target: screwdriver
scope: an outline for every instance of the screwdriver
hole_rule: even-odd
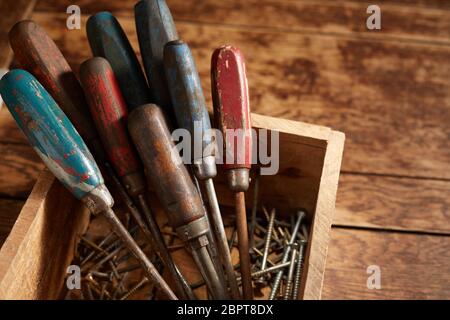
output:
[[[161,108],[153,104],[148,104],[137,108],[130,113],[128,121],[128,128],[146,170],[147,179],[155,188],[156,193],[168,217],[170,224],[189,248],[196,263],[214,299],[228,299],[226,288],[221,283],[208,249],[209,243],[207,234],[210,232],[201,200],[188,172],[180,156],[177,151]]]
[[[93,214],[102,213],[110,224],[113,230],[122,240],[128,248],[139,261],[150,279],[172,300],[178,299],[170,288],[122,224],[111,208],[114,202],[112,197],[105,185],[101,174],[91,154],[76,130],[51,96],[31,74],[24,70],[14,69],[4,76],[0,82],[0,93],[14,118],[34,149],[50,170],[57,178],[75,197],[83,202]]]
[[[178,123],[179,127],[186,129],[191,133],[192,147],[191,151],[193,163],[194,173],[198,179],[204,181],[211,210],[212,223],[218,240],[218,248],[222,258],[233,298],[239,299],[239,291],[231,259],[230,251],[217,199],[214,188],[213,179],[217,174],[214,151],[215,145],[211,135],[212,131],[209,116],[200,81],[191,52],[187,44],[179,40],[168,42],[164,49],[164,65],[174,110]],[[200,144],[201,150],[198,150],[197,144]]]
[[[252,147],[252,139],[248,89],[244,58],[239,49],[229,46],[223,46],[214,51],[211,62],[211,81],[215,120],[224,137],[224,168],[227,174],[228,187],[235,193],[236,214],[238,235],[238,245],[242,278],[244,299],[252,299],[253,295],[247,222],[244,192],[249,188],[249,172],[251,167]]]
[[[110,63],[118,82],[124,98],[127,105],[130,110],[143,104],[151,102],[151,98],[147,82],[135,53],[127,37],[116,18],[109,12],[100,12],[90,17],[87,22],[87,34],[89,43],[94,56],[99,56],[105,58]]]
[[[151,234],[146,230],[150,239],[161,259],[167,267],[174,281],[179,296],[184,299],[193,298],[194,295],[190,287],[172,260],[158,226],[145,197],[146,187],[145,179],[142,173],[142,166],[127,132],[127,109],[111,66],[105,58],[95,57],[84,62],[80,68],[80,79],[90,108],[91,114],[110,162],[119,176],[129,194],[140,206],[145,215]]]
[[[52,39],[47,35],[45,31],[34,22],[29,20],[25,20],[15,24],[9,33],[10,44],[14,52],[15,56],[21,67],[25,69],[35,76],[38,80],[51,95],[75,127],[89,148],[97,162],[104,166],[107,171],[109,179],[108,182],[112,182],[124,203],[127,207],[143,233],[148,238],[148,230],[137,209],[125,190],[114,172],[108,162],[106,154],[94,125],[90,117],[87,103],[81,86],[64,57]]]
[[[178,36],[174,22],[168,7],[164,0],[141,0],[135,6],[135,17],[136,27],[141,54],[145,69],[151,92],[154,102],[162,108],[165,114],[172,123],[175,124],[175,118],[173,110],[171,106],[171,100],[164,71],[163,58],[163,50],[166,43],[178,39]]]

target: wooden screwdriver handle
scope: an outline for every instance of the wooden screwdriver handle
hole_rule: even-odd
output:
[[[97,161],[102,163],[105,157],[96,131],[92,121],[89,116],[89,112],[83,91],[77,79],[71,69],[68,63],[54,42],[41,27],[29,19],[16,23],[9,33],[9,37],[10,43],[20,67],[31,73],[51,95],[73,124],[96,157]]]
[[[244,58],[240,50],[231,46],[224,46],[215,50],[212,56],[211,65],[211,82],[215,121],[218,128],[222,131],[224,138],[224,169],[251,168],[252,152],[252,142],[251,123],[248,90]]]
[[[156,193],[169,217],[169,221],[174,228],[186,225],[205,216],[201,200],[199,196],[188,172],[174,144],[161,108],[153,104],[148,104],[137,108],[130,113],[128,121],[128,125],[129,131],[140,155],[145,167],[147,177],[151,185],[154,186]]]
[[[94,208],[96,204],[86,203],[95,213],[112,205],[112,198],[107,191],[103,190],[103,179],[95,161],[84,142],[72,124],[50,95],[34,77],[26,71],[19,69],[14,69],[7,74],[0,80],[0,92],[12,115],[34,149],[52,172],[75,197],[82,200],[87,196],[93,194],[98,196],[98,202],[108,205],[103,208]],[[102,192],[98,193],[100,187]]]
[[[131,197],[145,192],[145,183],[141,174],[142,170],[142,166],[129,136],[127,128],[127,118],[128,114],[125,103],[118,85],[116,78],[110,65],[106,59],[99,57],[95,57],[84,62],[80,68],[80,78],[90,109],[91,114],[110,162],[126,187]]]

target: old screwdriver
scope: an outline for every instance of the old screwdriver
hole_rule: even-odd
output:
[[[119,176],[128,193],[139,204],[145,216],[151,232],[149,236],[154,247],[171,274],[179,296],[184,299],[195,298],[192,290],[174,263],[168,251],[158,226],[145,197],[146,191],[146,185],[142,170],[142,166],[130,139],[126,128],[128,112],[112,68],[106,59],[99,57],[95,57],[84,62],[80,68],[80,78],[90,109],[92,117],[96,126],[110,162]]]
[[[172,123],[176,124],[174,112],[171,106],[171,100],[164,71],[163,58],[163,50],[166,43],[178,39],[177,31],[171,14],[165,0],[141,0],[135,6],[135,17],[136,27],[141,54],[154,103],[158,105],[163,109],[165,114]]]
[[[106,169],[109,177],[108,183],[113,183],[121,198],[140,228],[144,235],[149,233],[147,228],[132,200],[128,197],[126,192],[107,160],[106,154],[94,125],[90,117],[88,107],[83,90],[68,63],[54,42],[41,27],[31,20],[25,20],[15,24],[9,34],[10,43],[16,58],[22,68],[34,75],[43,86],[51,95],[75,127],[98,163]]]
[[[87,34],[90,46],[94,56],[99,56],[105,58],[110,63],[119,83],[119,85],[128,108],[132,109],[143,104],[151,102],[150,92],[142,69],[134,51],[125,33],[116,18],[109,12],[100,12],[88,18],[87,25]]]
[[[251,167],[252,153],[252,139],[248,89],[244,58],[239,49],[229,46],[223,46],[214,51],[211,62],[211,81],[215,120],[224,137],[224,168],[227,174],[228,186],[235,194],[236,213],[238,236],[238,244],[242,278],[244,299],[252,299],[253,295],[247,222],[244,192],[249,188],[249,172]]]
[[[192,141],[191,146],[192,163],[195,175],[199,180],[204,181],[210,206],[212,222],[217,237],[218,248],[222,258],[233,298],[239,298],[239,293],[236,278],[232,264],[230,252],[217,199],[214,188],[213,179],[217,173],[215,159],[215,148],[209,116],[200,81],[191,52],[187,44],[179,40],[168,42],[164,49],[164,64],[173,106],[179,127],[186,129],[190,132]]]
[[[28,139],[31,145],[47,166],[58,179],[75,197],[83,202],[93,214],[102,213],[110,224],[114,231],[122,240],[128,248],[139,261],[150,279],[171,299],[178,299],[144,253],[139,247],[114,213],[111,208],[114,202],[112,197],[105,185],[101,174],[94,159],[76,130],[51,96],[31,74],[21,69],[14,69],[0,80],[0,92],[8,108],[22,131]]]
[[[177,232],[179,236],[191,250],[192,255],[214,299],[228,299],[226,288],[221,283],[208,249],[209,243],[207,235],[210,231],[199,195],[180,156],[177,151],[161,108],[153,104],[148,104],[137,108],[130,113],[128,121],[128,128],[146,169],[146,174],[150,184],[156,187],[155,191],[168,217],[170,224]]]

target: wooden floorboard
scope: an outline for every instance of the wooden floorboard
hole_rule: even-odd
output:
[[[393,5],[389,3],[381,4],[382,16],[382,30],[373,32],[367,29],[365,21],[369,15],[366,12],[369,3],[361,2],[318,1],[314,0],[307,1],[277,0],[230,0],[226,1],[204,0],[167,0],[175,21],[191,21],[199,23],[211,23],[221,25],[225,24],[238,26],[281,29],[287,32],[300,32],[342,34],[356,33],[368,38],[374,37],[382,39],[386,37],[423,41],[432,41],[450,44],[450,11],[408,6]],[[135,0],[130,0],[113,2],[108,0],[94,1],[85,0],[77,2],[83,14],[94,14],[100,11],[107,10],[118,16],[129,17],[133,18]],[[62,13],[73,2],[69,0],[52,0],[50,1],[41,1],[36,8],[37,11]]]
[[[327,299],[449,299],[450,290],[450,250],[450,237],[398,233],[392,232],[377,232],[336,228],[332,228],[330,246],[328,251],[327,266],[324,283],[322,298]],[[380,266],[381,276],[381,290],[367,289],[367,279],[371,275],[367,273],[367,268],[372,265]]]
[[[0,11],[2,14],[0,21],[0,68],[7,68],[11,62],[12,58],[12,51],[9,46],[7,34],[14,23],[29,16],[33,9],[35,2],[34,0],[16,0],[14,1],[0,1]]]
[[[190,44],[194,54],[207,101],[210,106],[210,56],[213,49],[225,43],[231,43],[241,48],[246,56],[252,111],[262,114],[320,124],[345,132],[347,138],[342,170],[353,172],[440,178],[450,178],[448,138],[450,134],[450,77],[450,47],[337,38],[332,36],[314,36],[243,30],[231,27],[201,25],[188,23],[178,23],[179,34]],[[76,70],[81,62],[89,57],[90,53],[84,30],[65,32],[65,15],[36,13],[34,17],[54,38]],[[133,19],[121,18],[121,22],[135,48],[138,48]]]
[[[10,197],[26,199],[35,183],[40,172],[45,167],[33,149],[28,145],[0,144],[0,197]]]
[[[450,181],[439,181],[423,179],[417,179],[368,175],[341,174],[337,198],[336,211],[334,222],[335,225],[353,226],[397,230],[403,230],[436,233],[450,234]]]

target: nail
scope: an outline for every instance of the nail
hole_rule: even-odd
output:
[[[292,290],[294,275],[295,264],[297,257],[298,243],[293,243],[291,251],[292,251],[291,256],[291,257],[286,284],[284,298],[284,300],[288,300],[291,299]]]

